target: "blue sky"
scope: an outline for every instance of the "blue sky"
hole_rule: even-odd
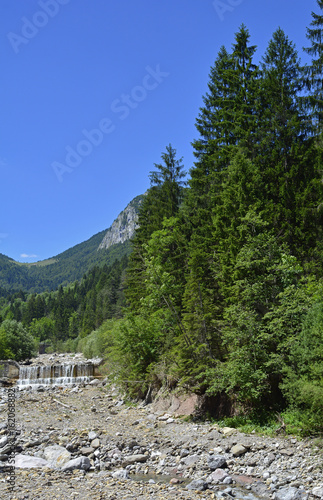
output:
[[[241,23],[245,23],[251,33],[251,43],[258,46],[256,60],[261,58],[274,31],[280,26],[297,46],[303,63],[306,59],[301,47],[309,45],[304,34],[311,21],[311,11],[318,12],[316,0],[40,0],[1,0],[0,35],[1,39],[0,130],[0,252],[22,262],[32,262],[53,256],[107,228],[131,200],[150,186],[148,176],[169,143],[175,147],[179,157],[183,156],[186,171],[192,167],[194,160],[191,142],[198,137],[195,122],[207,86],[209,71],[222,44],[230,49]]]

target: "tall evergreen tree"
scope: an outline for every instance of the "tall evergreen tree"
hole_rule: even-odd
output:
[[[311,42],[311,46],[304,49],[306,53],[312,57],[311,64],[304,67],[304,82],[309,92],[306,100],[307,102],[307,106],[312,114],[314,129],[316,133],[322,131],[323,115],[323,0],[317,0],[317,4],[320,10],[319,14],[312,12],[312,21],[307,31],[306,37]]]
[[[166,147],[166,152],[161,155],[163,163],[154,165],[157,170],[151,171],[149,176],[150,178],[151,186],[143,200],[139,212],[138,224],[139,226],[133,239],[133,251],[131,255],[127,274],[126,293],[126,297],[130,303],[130,307],[134,309],[140,307],[140,298],[145,295],[145,246],[154,232],[162,229],[163,220],[176,215],[182,202],[185,188],[185,181],[183,180],[186,174],[182,160],[176,158],[176,150],[170,145]]]
[[[191,171],[190,190],[188,194],[185,209],[191,232],[189,236],[187,281],[183,301],[184,308],[183,321],[196,346],[205,346],[199,349],[199,358],[208,359],[213,363],[213,358],[222,358],[222,351],[218,321],[221,315],[222,301],[217,273],[219,245],[218,236],[213,229],[215,223],[214,208],[221,204],[222,185],[230,162],[240,148],[251,154],[256,128],[258,93],[258,70],[252,60],[257,47],[249,45],[250,34],[243,24],[235,37],[231,55],[222,47],[210,73],[209,92],[204,98],[204,105],[195,124],[201,137],[192,143],[197,161]]]
[[[288,170],[288,163],[291,158],[291,151],[293,146],[299,139],[302,132],[303,123],[299,105],[300,78],[301,72],[300,62],[295,45],[288,38],[280,27],[274,34],[269,43],[261,64],[262,74],[262,96],[261,135],[266,137],[262,142],[264,148],[261,152],[264,162],[271,161],[271,163],[278,161],[282,162],[284,170]]]
[[[301,257],[300,250],[305,248],[305,242],[312,246],[317,233],[317,215],[315,215],[315,203],[318,204],[316,188],[313,184],[314,180],[317,175],[315,171],[315,155],[311,139],[307,139],[307,123],[300,104],[300,83],[301,69],[297,51],[294,45],[288,38],[280,27],[273,35],[262,61],[262,103],[263,111],[259,125],[259,132],[260,138],[258,147],[257,162],[262,173],[263,181],[263,190],[262,194],[265,219],[270,223],[281,242],[286,242],[296,256]]]

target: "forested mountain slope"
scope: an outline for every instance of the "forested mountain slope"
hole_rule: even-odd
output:
[[[127,255],[131,252],[129,241],[134,232],[136,221],[136,215],[142,199],[142,194],[130,202],[109,229],[99,232],[86,241],[79,244],[49,259],[32,264],[25,264],[19,263],[0,253],[0,287],[10,291],[21,290],[38,293],[48,290],[54,290],[61,285],[66,285],[82,278],[84,274],[95,265],[112,264],[115,260]],[[107,241],[111,242],[110,246]]]

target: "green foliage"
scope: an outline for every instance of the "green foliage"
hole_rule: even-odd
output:
[[[296,409],[301,416],[303,432],[316,430],[323,431],[323,302],[319,302],[310,309],[303,321],[301,330],[291,346],[288,364],[285,368],[286,376],[282,385],[283,390],[291,407]]]
[[[140,207],[138,221],[139,226],[132,241],[132,251],[127,272],[127,281],[126,296],[132,310],[136,310],[140,308],[140,300],[145,294],[146,267],[144,249],[152,234],[162,228],[164,218],[168,218],[176,215],[182,202],[184,191],[185,182],[182,180],[186,175],[183,169],[182,159],[176,160],[176,150],[170,145],[166,147],[166,152],[162,154],[163,164],[155,164],[156,171],[151,171],[150,176],[151,186],[144,198]]]
[[[2,309],[3,319],[20,321],[33,337],[39,342],[48,341],[58,349],[62,349],[63,343],[70,339],[69,350],[75,344],[71,341],[79,336],[86,336],[101,325],[105,319],[121,316],[124,303],[123,283],[125,278],[125,270],[128,261],[125,256],[121,261],[117,261],[111,266],[94,267],[84,276],[82,280],[64,288],[60,287],[56,292],[29,295],[19,292],[13,295],[6,300]]]
[[[76,339],[77,344],[77,350],[82,352],[86,358],[101,357],[105,351],[106,345],[109,341],[109,332],[114,322],[109,320],[100,325],[102,326],[85,337],[81,339]]]
[[[0,253],[0,298],[2,289],[13,293],[22,289],[26,292],[38,293],[57,289],[60,285],[65,286],[79,280],[95,266],[100,267],[112,265],[115,261],[127,256],[131,253],[131,246],[129,241],[114,245],[107,249],[97,250],[107,232],[106,230],[98,233],[86,241],[75,246],[48,260],[30,264],[24,264],[16,262]],[[131,205],[137,214],[144,195],[139,195],[131,201]]]
[[[33,338],[23,326],[22,324],[14,320],[4,320],[0,327],[0,351],[2,359],[7,359],[11,358],[20,361],[32,357],[35,353],[35,343]]]
[[[0,327],[0,359],[4,360],[7,359],[14,359],[14,355],[10,347],[6,332],[4,328]]]
[[[163,337],[165,334],[165,325],[164,318],[157,313],[147,317],[136,315],[129,313],[126,318],[119,320],[105,323],[99,333],[101,340],[104,344],[105,348],[105,356],[108,362],[109,370],[118,381],[122,387],[126,389],[131,396],[139,395],[143,397],[148,387],[149,372],[153,363],[157,363],[161,355],[161,347],[163,343]],[[97,334],[93,333],[93,343],[97,345],[98,339]],[[85,346],[85,353],[88,347],[87,340]]]
[[[322,87],[323,53],[322,43],[323,31],[323,0],[317,0],[317,4],[320,10],[319,14],[312,12],[312,21],[309,28],[308,27],[306,36],[311,44],[311,46],[304,49],[306,53],[312,57],[311,65],[306,65],[303,69],[303,81],[308,91],[305,102],[312,115],[312,123],[314,132],[318,132],[322,131],[323,110],[323,91]]]

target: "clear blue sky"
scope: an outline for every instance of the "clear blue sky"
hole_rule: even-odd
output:
[[[1,71],[0,168],[1,189],[0,206],[0,252],[22,262],[32,262],[54,256],[109,226],[129,201],[149,187],[148,175],[170,142],[177,150],[178,156],[183,156],[186,171],[192,167],[194,160],[191,142],[197,135],[195,123],[207,86],[209,71],[222,44],[230,49],[241,22],[245,23],[251,33],[251,43],[258,46],[257,59],[261,58],[274,31],[280,26],[296,45],[303,63],[305,59],[302,47],[308,45],[305,34],[311,20],[311,11],[319,12],[315,0],[168,0],[0,0]]]

